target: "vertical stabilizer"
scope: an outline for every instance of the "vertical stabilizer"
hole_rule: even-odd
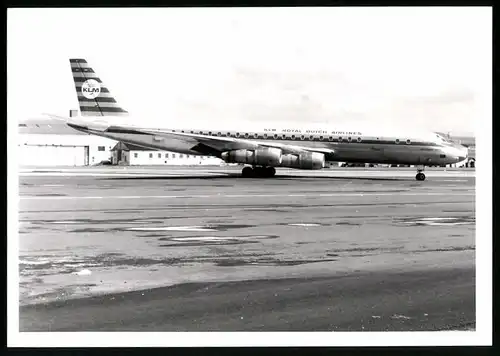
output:
[[[70,63],[76,91],[82,116],[121,116],[128,115],[127,111],[120,107],[115,99],[111,94],[108,89],[90,66],[85,59],[70,59]]]

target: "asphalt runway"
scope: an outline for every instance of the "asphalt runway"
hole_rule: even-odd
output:
[[[325,170],[320,173],[280,170],[274,179],[237,178],[235,167],[120,169],[106,167],[93,169],[25,170],[20,175],[19,231],[20,263],[20,331],[289,331],[354,331],[475,329],[475,180],[473,171],[429,171],[425,182],[414,181],[414,170]]]

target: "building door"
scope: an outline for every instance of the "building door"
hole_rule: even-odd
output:
[[[87,166],[89,165],[89,146],[84,146],[84,165]]]
[[[84,162],[84,150],[82,146],[64,146],[42,145],[20,145],[19,165],[24,166],[81,166]]]

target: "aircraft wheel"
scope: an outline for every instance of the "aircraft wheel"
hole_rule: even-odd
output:
[[[274,177],[276,173],[276,169],[273,167],[267,167],[266,170],[267,176],[270,177]]]
[[[242,169],[242,176],[248,178],[253,177],[254,175],[254,170],[250,167],[247,166]]]
[[[424,173],[419,172],[418,174],[417,172],[416,179],[416,180],[420,181],[424,181],[426,177]]]
[[[257,177],[261,178],[266,177],[266,173],[267,173],[264,167],[263,167],[258,166],[253,168],[254,176]]]

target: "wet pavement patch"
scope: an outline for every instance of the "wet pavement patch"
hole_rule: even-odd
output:
[[[327,251],[327,255],[334,253],[340,253],[361,252],[380,252],[378,253],[388,252],[399,251],[403,249],[403,246],[400,246],[396,247],[364,247],[366,248],[360,247],[351,248],[339,249],[331,249]]]
[[[283,225],[301,227],[314,227],[327,226],[331,226],[327,224],[315,223],[282,223],[277,225]]]
[[[242,209],[242,211],[251,212],[265,212],[282,213],[287,213],[291,212],[290,210],[273,208],[245,208],[247,209]]]
[[[69,256],[52,256],[48,255],[32,256],[20,256],[19,269],[21,275],[29,274],[33,272],[46,271],[57,271],[57,273],[71,273],[78,269],[89,268],[97,266],[101,266],[103,261],[106,261],[123,255],[118,253],[106,253],[91,257]],[[44,273],[46,275],[52,273]],[[36,273],[40,275],[44,274]]]
[[[164,223],[167,219],[178,218],[176,217],[165,217],[138,218],[109,219],[83,219],[61,220],[20,220],[20,222],[27,223],[34,225],[40,225],[47,226],[47,224],[60,225],[90,225],[88,224],[103,225],[116,224],[120,225],[125,224],[132,224],[155,223]]]
[[[105,232],[110,232],[114,229],[106,228],[92,228],[88,227],[90,228],[73,229],[68,231],[70,233],[88,233]]]
[[[457,217],[405,217],[392,219],[395,223],[404,225],[409,226],[443,226],[466,225],[475,225],[475,216],[459,216]]]
[[[453,246],[449,247],[437,248],[423,249],[408,251],[409,253],[422,252],[451,252],[470,251],[475,250],[475,246]]]
[[[346,221],[343,221],[341,222],[337,222],[336,225],[343,225],[356,226],[360,226],[363,224]]]
[[[230,225],[232,224],[215,224],[213,225],[209,225],[210,227],[218,230],[219,231],[226,231],[231,229],[235,229],[248,228],[255,227],[255,225],[249,225],[239,224],[241,225],[236,224]]]
[[[212,231],[214,232],[227,231],[231,229],[239,229],[246,228],[255,227],[255,225],[221,224],[209,224],[205,225],[183,226],[149,227],[135,227],[123,229],[120,230],[137,231],[184,231],[188,232],[193,231],[204,231],[208,232]]]
[[[121,230],[136,231],[188,231],[186,232],[197,231],[201,232],[204,231],[218,231],[210,227],[204,226],[168,226],[166,227],[136,227],[124,229]]]
[[[284,260],[269,258],[264,258],[262,259],[224,259],[216,262],[217,267],[218,266],[228,267],[253,265],[258,266],[293,266],[305,264],[325,262],[330,262],[337,261],[337,259],[322,259],[300,260]]]
[[[171,243],[159,245],[160,247],[164,247],[183,246],[183,247],[192,246],[225,245],[245,244],[252,243],[258,243],[259,241],[278,238],[280,236],[274,235],[245,235],[241,236],[188,236],[178,237],[180,236],[172,237],[165,237],[158,239],[161,241],[167,241]]]

